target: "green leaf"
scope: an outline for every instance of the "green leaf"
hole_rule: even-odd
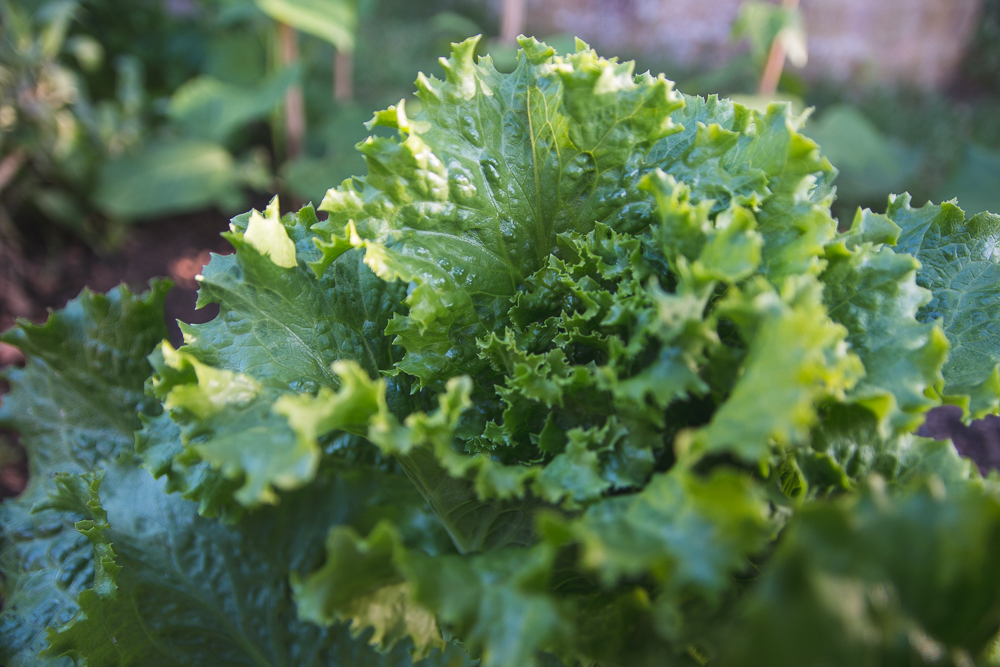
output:
[[[315,476],[321,452],[315,442],[297,437],[286,418],[273,409],[278,397],[275,391],[267,391],[250,376],[207,366],[182,350],[176,351],[165,341],[153,361],[156,372],[151,388],[180,429],[183,444],[230,479],[242,478],[243,483],[233,497],[244,506],[278,502],[274,488],[294,489],[310,481]]]
[[[165,142],[154,142],[136,152],[106,162],[101,166],[95,198],[96,203],[111,216],[132,221],[192,211],[213,206],[231,210],[243,204],[242,186],[261,183],[256,167],[242,168],[225,148],[215,143],[192,139]]]
[[[866,374],[851,393],[849,399],[866,406],[878,416],[883,428],[895,433],[912,432],[922,423],[924,413],[939,403],[927,395],[940,388],[943,381],[941,370],[948,353],[948,343],[940,329],[932,324],[922,324],[917,321],[917,312],[931,300],[931,293],[917,285],[916,278],[920,263],[909,255],[896,253],[887,246],[874,246],[865,238],[884,239],[891,243],[899,232],[892,222],[869,211],[859,212],[850,233],[827,247],[828,266],[821,278],[825,284],[824,298],[832,319],[846,327],[849,333],[848,342],[864,363]],[[845,244],[857,244],[851,252]]]
[[[942,494],[940,483],[930,479],[924,487],[898,497],[888,496],[876,485],[858,501],[807,507],[793,524],[755,592],[745,603],[741,620],[724,655],[724,664],[792,666],[830,661],[834,664],[969,664],[1000,628],[1000,603],[997,556],[1000,545],[1000,506],[993,497],[969,485]]]
[[[741,377],[737,380],[730,396],[718,409],[707,426],[695,435],[696,443],[711,452],[730,451],[748,460],[760,460],[767,455],[772,441],[781,446],[799,445],[807,439],[809,427],[817,420],[816,403],[823,397],[842,398],[864,374],[864,367],[859,359],[848,351],[843,343],[847,330],[828,318],[822,298],[822,285],[808,274],[797,281],[788,281],[781,295],[769,289],[754,295],[732,292],[722,310],[737,313],[746,307],[760,320],[753,334]]]
[[[136,433],[135,451],[142,457],[144,467],[155,477],[167,477],[164,488],[167,493],[180,493],[183,498],[198,502],[198,513],[205,517],[218,517],[227,522],[235,521],[242,513],[242,506],[233,501],[233,495],[242,485],[242,479],[228,479],[194,451],[184,446],[180,428],[173,420],[167,411],[155,417],[142,416],[144,428]]]
[[[381,516],[405,520],[412,507],[405,493],[394,499],[383,494],[394,482],[370,471],[356,470],[323,475],[309,490],[287,496],[281,508],[266,510],[244,519],[236,528],[198,517],[193,504],[163,492],[162,486],[130,460],[111,465],[101,481],[99,501],[108,518],[94,538],[98,545],[113,549],[116,591],[88,589],[80,594],[80,615],[60,629],[50,631],[48,656],[70,655],[87,660],[89,666],[204,664],[261,665],[410,666],[404,644],[380,656],[351,637],[344,625],[325,629],[297,622],[287,581],[288,571],[315,564],[327,526],[345,523],[367,530]],[[427,665],[463,664],[460,653],[450,647],[445,654],[435,651]],[[96,484],[92,496],[79,501],[97,505]]]
[[[319,392],[323,403],[342,383],[332,366],[340,360],[356,362],[369,375],[390,368],[397,354],[381,331],[399,306],[403,287],[383,283],[363,264],[357,251],[347,252],[319,279],[295,258],[311,259],[319,255],[311,240],[310,229],[317,222],[311,206],[278,220],[278,202],[274,199],[265,215],[238,217],[227,237],[237,249],[234,255],[213,258],[200,279],[199,304],[220,303],[220,316],[206,324],[182,326],[187,344],[171,356],[179,367],[168,370],[172,379],[153,383],[161,398],[174,397],[169,405],[184,433],[166,434],[167,425],[150,423],[140,441],[153,474],[169,476],[168,488],[199,502],[206,516],[238,517],[240,510],[227,496],[236,489],[236,502],[249,506],[277,500],[273,487],[288,489],[309,482],[319,462],[320,446],[315,436],[301,431],[304,422],[290,424],[284,408],[311,402],[311,392]],[[221,378],[224,386],[237,379],[248,390],[242,395],[209,398],[197,381],[199,371],[207,384]],[[396,410],[408,406],[407,383],[391,381],[388,400]],[[342,421],[343,429],[363,435],[367,432],[367,415]],[[261,221],[256,235],[244,232],[258,217]],[[212,399],[231,407],[226,410],[211,410]],[[275,263],[275,252],[283,264]]]
[[[952,198],[958,198],[965,210],[975,213],[986,211],[1000,211],[1000,198],[997,194],[1000,189],[1000,152],[972,143],[966,149],[962,161],[946,184],[941,187],[937,197],[940,202]]]
[[[25,368],[4,371],[11,388],[0,406],[0,426],[19,431],[29,459],[29,485],[21,497],[0,503],[0,525],[3,531],[0,565],[5,581],[5,606],[0,618],[0,661],[11,667],[40,664],[36,656],[44,646],[44,628],[68,622],[77,609],[76,595],[93,583],[94,572],[88,540],[74,529],[74,522],[88,517],[85,502],[63,513],[31,513],[32,506],[58,490],[52,478],[57,473],[81,473],[103,468],[114,458],[132,449],[133,431],[141,426],[135,410],[154,408],[141,389],[151,369],[145,356],[166,334],[162,304],[170,283],[154,282],[149,292],[137,297],[121,286],[105,296],[85,291],[62,310],[52,314],[43,326],[24,323],[2,335],[4,342],[17,346],[30,357]]]
[[[370,419],[385,405],[385,384],[373,382],[356,362],[340,361],[333,364],[333,370],[341,379],[342,388],[335,393],[327,388],[322,388],[316,397],[298,394],[285,394],[274,403],[273,411],[285,416],[301,441],[315,444],[318,437],[334,431],[344,431],[367,436]]]
[[[171,120],[183,127],[187,136],[224,144],[234,131],[267,116],[282,102],[286,89],[301,79],[301,67],[293,65],[274,74],[264,81],[254,86],[236,85],[205,75],[190,80],[177,89],[170,99],[168,114]]]
[[[280,219],[279,204],[277,197],[274,197],[263,215],[255,210],[251,212],[247,227],[242,240],[261,254],[269,257],[273,263],[282,268],[293,268],[297,267],[295,245],[289,237]]]
[[[145,357],[167,334],[163,313],[163,301],[171,283],[164,281],[154,281],[149,292],[136,296],[123,286],[103,295],[84,290],[78,298],[69,302],[65,309],[53,313],[42,326],[24,322],[3,334],[2,341],[20,349],[31,360],[24,369],[11,368],[4,372],[12,388],[0,408],[0,426],[18,431],[29,453],[30,478],[42,478],[54,472],[87,472],[132,447],[134,431],[140,426],[137,409],[152,409],[151,401],[144,397],[142,387],[152,368]]]
[[[371,375],[390,368],[398,356],[382,332],[393,315],[400,310],[406,286],[382,282],[362,263],[359,251],[346,252],[320,279],[304,266],[282,268],[245,240],[242,232],[250,220],[242,216],[234,221],[235,230],[227,237],[237,250],[233,255],[213,256],[199,281],[199,306],[218,302],[221,314],[207,324],[182,325],[187,351],[206,364],[249,375],[268,386],[314,392],[325,386],[335,388],[339,382],[330,365],[337,360],[355,360]],[[295,214],[286,214],[282,220],[285,234],[295,243],[297,257],[309,262],[320,255],[311,241],[317,221],[312,207],[307,207]]]
[[[411,637],[414,644],[414,659],[425,657],[433,648],[444,649],[445,645],[433,614],[413,602],[410,595],[410,586],[399,575],[393,562],[394,556],[401,543],[398,533],[389,524],[379,524],[364,541],[351,528],[335,528],[328,534],[326,542],[327,559],[323,567],[303,579],[294,574],[291,581],[300,619],[328,626],[339,620],[350,620],[352,633],[360,634],[370,627],[375,628],[369,642],[383,650],[391,647],[404,637]]]
[[[888,192],[898,191],[913,179],[920,164],[920,155],[919,151],[883,134],[866,116],[853,105],[839,104],[830,107],[805,129],[805,133],[822,147],[825,155],[838,168],[837,186],[840,197],[852,202],[879,200]]]
[[[366,262],[381,278],[416,283],[407,298],[409,315],[395,319],[388,330],[408,352],[399,368],[427,383],[481,368],[473,338],[497,330],[519,284],[546,262],[559,233],[572,230],[586,233],[597,220],[615,228],[641,226],[642,208],[633,211],[618,193],[628,192],[638,160],[660,138],[674,131],[668,117],[681,103],[665,78],[632,77],[631,66],[601,59],[588,49],[561,58],[543,44],[523,39],[524,54],[514,75],[500,75],[487,60],[474,65],[475,38],[459,44],[445,66],[445,81],[421,76],[417,82],[422,111],[411,121],[402,103],[376,116],[372,124],[398,128],[400,139],[371,138],[359,145],[368,165],[368,175],[330,191],[320,208],[331,213],[324,226],[328,236],[337,235],[353,219],[366,250]],[[456,117],[460,127],[450,129]]]
[[[676,595],[693,588],[719,595],[729,583],[729,577],[746,567],[746,559],[760,550],[770,536],[771,530],[763,495],[748,478],[731,471],[717,471],[705,480],[677,467],[667,473],[655,476],[641,492],[630,497],[612,498],[590,507],[580,520],[567,526],[580,545],[580,559],[583,567],[596,571],[608,588],[624,578],[650,575],[658,579],[665,588]]]
[[[451,537],[461,554],[497,549],[508,545],[529,544],[532,540],[531,511],[538,502],[525,495],[525,484],[537,474],[537,470],[518,466],[504,466],[486,457],[474,457],[455,450],[452,445],[461,415],[469,406],[469,378],[453,378],[439,399],[439,409],[431,413],[415,412],[408,415],[402,424],[382,405],[369,424],[368,439],[385,452],[394,456],[413,484],[425,499]]]
[[[937,442],[908,433],[886,435],[882,419],[869,409],[858,404],[829,405],[822,411],[821,422],[814,427],[809,448],[795,451],[796,464],[807,485],[802,494],[804,498],[823,497],[857,489],[855,484],[877,474],[891,485],[905,486],[915,480],[932,474],[948,485],[970,479],[972,462],[961,458],[951,441]]]
[[[661,141],[646,160],[661,164],[664,171],[690,187],[695,203],[711,198],[715,211],[723,210],[734,203],[753,210],[763,239],[763,273],[778,284],[785,276],[820,272],[823,247],[836,233],[836,221],[830,216],[828,184],[835,173],[828,160],[821,156],[817,144],[798,131],[805,118],[793,116],[788,104],[770,104],[765,112],[751,110],[730,100],[685,96],[686,107],[673,117],[686,128],[676,136]]]
[[[408,554],[402,566],[413,586],[413,596],[422,604],[436,611],[442,622],[446,624],[474,650],[481,651],[481,666],[486,667],[512,667],[516,665],[538,665],[537,651],[556,649],[570,632],[567,605],[544,592],[553,554],[547,549],[509,549],[471,558],[452,556],[433,558],[417,553]]]
[[[544,647],[552,648],[569,629],[564,607],[544,593],[546,574],[551,568],[552,551],[516,549],[465,558],[454,556],[433,557],[419,551],[404,549],[391,527],[382,524],[364,540],[350,530],[334,529],[328,538],[326,565],[295,584],[301,614],[327,624],[342,615],[354,618],[358,628],[365,622],[375,622],[377,638],[394,628],[407,631],[428,647],[440,642],[434,614],[454,632],[464,637],[467,647],[480,654],[483,667],[536,665],[536,651]],[[401,601],[386,608],[382,599],[389,594]]]
[[[917,318],[924,322],[939,322],[950,342],[950,352],[943,370],[945,385],[941,394],[946,401],[960,403],[967,413],[977,418],[1000,410],[1000,336],[994,330],[993,322],[1000,316],[1000,307],[995,300],[996,286],[1000,280],[1000,264],[994,250],[1000,228],[1000,218],[985,212],[966,221],[964,212],[953,203],[928,204],[918,209],[911,208],[909,195],[891,197],[887,214],[903,230],[896,250],[914,255],[922,265],[917,275],[917,283],[931,292],[932,298],[918,313]]]

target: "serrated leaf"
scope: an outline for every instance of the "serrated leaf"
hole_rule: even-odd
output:
[[[848,351],[844,342],[848,331],[827,317],[820,283],[809,276],[802,276],[797,285],[790,282],[782,296],[767,289],[751,298],[734,292],[726,309],[738,310],[745,304],[759,314],[760,322],[753,336],[743,370],[728,399],[714,414],[710,423],[695,436],[696,442],[713,452],[728,451],[750,460],[759,460],[766,455],[772,442],[782,446],[800,444],[807,438],[809,426],[817,420],[816,403],[821,396],[842,397],[863,375],[864,367],[859,359]]]
[[[969,486],[945,497],[931,483],[913,493],[894,499],[876,487],[857,501],[805,508],[791,528],[757,590],[744,605],[741,621],[723,657],[725,664],[793,666],[834,660],[834,664],[961,664],[979,653],[1000,627],[1000,600],[997,587],[996,546],[1000,536],[1000,506],[993,497]]]
[[[280,396],[275,390],[267,390],[249,376],[207,366],[182,349],[174,350],[167,341],[152,358],[156,372],[151,382],[152,390],[178,425],[185,450],[190,450],[231,479],[242,479],[243,483],[233,497],[244,506],[278,502],[275,488],[290,489],[299,487],[312,479],[319,465],[320,452],[316,441],[297,437],[287,418],[273,409]]]
[[[751,110],[730,100],[685,96],[686,107],[674,116],[686,129],[674,137],[661,141],[647,159],[661,164],[664,171],[690,186],[695,203],[711,199],[716,210],[722,210],[734,203],[755,211],[759,231],[764,239],[762,260],[764,273],[778,283],[786,276],[806,272],[819,273],[823,246],[836,234],[836,223],[830,215],[822,182],[833,179],[833,167],[820,155],[818,146],[798,131],[803,119],[794,117],[788,105],[772,104],[763,112]]]
[[[995,250],[1000,228],[1000,218],[986,212],[966,221],[964,212],[951,202],[938,205],[928,204],[919,209],[912,209],[908,195],[891,198],[887,215],[903,229],[895,249],[914,255],[922,265],[917,275],[917,283],[931,292],[933,298],[917,313],[918,320],[925,322],[939,321],[950,343],[948,360],[943,369],[945,384],[942,394],[948,402],[958,402],[975,418],[1000,410],[1000,337],[993,330],[993,323],[1000,315],[1000,306],[996,301],[996,286],[1000,280],[1000,261]]]
[[[309,230],[317,221],[311,206],[278,219],[278,202],[274,199],[266,213],[236,219],[227,237],[237,249],[235,256],[215,256],[200,279],[199,303],[220,302],[220,314],[214,321],[199,325],[182,325],[187,345],[169,354],[179,368],[160,367],[160,377],[151,385],[182,427],[180,436],[164,437],[166,425],[149,424],[140,441],[159,443],[147,451],[152,472],[169,475],[169,487],[200,503],[204,513],[234,518],[240,514],[239,504],[250,506],[277,500],[275,488],[290,489],[309,482],[318,465],[321,447],[314,436],[301,432],[302,423],[291,424],[282,407],[309,403],[313,396],[296,392],[319,392],[325,398],[342,384],[333,367],[338,360],[353,361],[371,375],[390,368],[397,354],[381,331],[399,306],[402,287],[385,284],[363,265],[357,250],[340,257],[325,275],[318,277],[295,258],[311,259],[318,255]],[[283,266],[275,262],[266,239],[257,239],[248,231],[256,218],[274,234]],[[392,410],[408,405],[406,381],[388,384]],[[367,416],[342,421],[343,430],[366,434]],[[244,393],[213,397],[206,394],[209,385],[232,388],[242,384]],[[226,410],[211,409],[213,399],[228,406]]]
[[[868,238],[892,239],[895,234],[890,221],[866,211],[860,212],[850,235],[841,242],[857,244],[852,251],[837,243],[829,245],[827,252],[828,266],[821,277],[825,285],[824,298],[832,319],[848,328],[848,341],[865,366],[865,376],[851,393],[849,399],[867,406],[877,415],[883,427],[895,433],[912,432],[922,423],[924,413],[938,403],[927,396],[944,382],[940,372],[948,353],[947,341],[936,326],[917,322],[917,312],[929,302],[932,294],[917,285],[916,278],[920,263],[909,255],[896,253],[888,247],[876,247],[862,240]],[[886,230],[887,237],[880,231],[867,231],[873,227]]]
[[[750,480],[735,473],[720,471],[703,480],[684,470],[674,469],[668,473],[655,476],[641,492],[632,497],[608,499],[589,508],[582,518],[568,527],[580,544],[580,558],[582,566],[597,572],[607,587],[624,578],[648,574],[658,578],[668,590],[679,592],[691,587],[714,594],[721,593],[732,574],[745,567],[747,558],[762,548],[771,533],[763,496]]]
[[[85,659],[91,667],[190,664],[274,665],[283,664],[404,667],[412,664],[403,645],[381,656],[349,636],[346,626],[323,629],[296,621],[287,572],[314,563],[327,526],[344,522],[368,530],[373,519],[388,515],[404,520],[411,508],[386,502],[381,486],[392,483],[364,470],[324,476],[308,490],[287,496],[281,509],[267,510],[245,519],[235,528],[196,516],[194,504],[163,492],[162,485],[129,460],[111,466],[101,482],[100,505],[107,513],[107,525],[100,530],[100,543],[114,550],[116,593],[87,588],[80,596],[81,613],[72,622],[49,634],[48,656],[70,655]],[[436,651],[427,664],[463,663],[459,652],[450,647],[445,654]]]
[[[444,649],[445,645],[433,614],[411,600],[410,587],[399,574],[394,563],[395,552],[402,546],[400,536],[387,524],[379,524],[364,541],[350,528],[334,528],[326,538],[327,559],[323,566],[303,579],[293,574],[292,587],[300,618],[323,625],[330,625],[339,620],[351,620],[351,631],[357,636],[369,628],[375,629],[369,642],[383,650],[389,649],[404,637],[410,637],[414,644],[413,658],[422,659],[434,648]]]
[[[387,117],[377,115],[374,122],[399,128],[400,139],[371,138],[359,146],[368,163],[369,176],[330,191],[320,208],[331,213],[326,232],[335,235],[353,218],[366,249],[366,263],[385,280],[415,281],[416,288],[408,295],[409,315],[394,322],[389,330],[409,352],[399,368],[429,383],[477,368],[476,346],[456,340],[449,332],[466,330],[479,336],[496,330],[519,283],[540,267],[555,244],[557,233],[571,230],[586,232],[597,220],[617,228],[637,225],[625,199],[612,197],[636,177],[631,167],[657,139],[673,131],[668,116],[681,105],[667,80],[633,76],[630,67],[602,59],[587,49],[560,58],[542,43],[522,39],[524,54],[514,75],[501,75],[488,62],[473,64],[474,39],[456,46],[443,81],[421,76],[417,89],[424,109],[411,121],[400,103]],[[452,118],[459,118],[459,132],[451,131]]]
[[[239,232],[227,236],[237,249],[234,255],[213,257],[199,282],[199,305],[219,303],[220,315],[207,324],[182,325],[187,345],[186,350],[207,364],[251,375],[266,385],[315,392],[322,386],[336,387],[338,381],[330,366],[336,360],[356,360],[370,374],[389,369],[396,358],[387,338],[380,334],[399,307],[406,287],[382,282],[362,262],[357,250],[343,256],[319,279],[305,266],[284,270],[243,240]],[[309,261],[319,255],[311,240],[317,220],[311,206],[283,217],[284,230],[296,244],[296,254]],[[246,228],[249,219],[242,216],[233,221],[237,232]]]
[[[293,268],[297,266],[295,251],[295,245],[289,237],[281,221],[278,198],[274,197],[262,215],[254,209],[251,213],[246,230],[243,235],[243,241],[255,249],[262,255],[268,256],[277,266],[284,268]]]
[[[132,449],[133,431],[141,425],[135,410],[153,407],[141,389],[150,368],[145,356],[167,334],[162,311],[168,283],[157,281],[145,295],[134,295],[122,286],[103,296],[86,291],[41,325],[22,324],[4,334],[3,340],[24,350],[30,357],[25,369],[8,369],[5,374],[12,387],[0,406],[0,424],[19,431],[29,459],[29,485],[21,497],[0,503],[0,526],[4,529],[0,562],[5,581],[5,606],[0,618],[0,660],[10,667],[37,665],[46,626],[58,627],[70,620],[77,609],[76,594],[92,585],[94,575],[89,542],[73,527],[76,521],[90,518],[85,502],[61,513],[31,513],[31,507],[59,491],[52,478],[55,473],[81,473],[104,468],[112,459]]]

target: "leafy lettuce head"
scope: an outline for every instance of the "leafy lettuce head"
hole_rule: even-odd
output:
[[[91,467],[111,472],[61,483],[46,511],[86,507],[101,573],[80,614],[53,635],[51,653],[99,655],[104,619],[148,612],[120,605],[146,561],[127,545],[142,531],[114,531],[116,492],[101,487],[136,477],[140,461],[149,497],[168,496],[188,511],[177,532],[211,535],[261,570],[284,622],[297,629],[279,639],[246,632],[235,646],[347,646],[343,633],[307,629],[347,620],[381,649],[409,645],[413,659],[456,660],[455,640],[488,667],[552,664],[811,664],[836,653],[847,664],[929,655],[979,655],[1000,625],[1000,588],[995,586],[1000,509],[994,492],[951,447],[912,435],[928,410],[947,401],[975,417],[1000,409],[1000,339],[993,334],[1000,274],[993,249],[1000,219],[985,213],[968,221],[954,203],[913,209],[907,196],[891,198],[886,215],[861,210],[845,234],[830,215],[835,171],[785,104],[756,112],[732,101],[680,95],[667,80],[600,57],[581,41],[570,55],[525,38],[513,73],[499,73],[471,40],[456,45],[441,80],[420,75],[416,105],[401,103],[377,114],[368,126],[394,129],[358,144],[369,172],[330,190],[320,206],[281,216],[277,203],[235,219],[228,235],[236,254],[214,258],[201,277],[200,304],[219,303],[220,315],[208,324],[184,326],[184,346],[161,345],[149,356],[152,372],[135,452],[122,462],[98,456]],[[182,662],[228,634],[158,634],[146,620],[129,641]],[[263,535],[292,531],[295,550],[247,538],[249,527]],[[935,546],[958,515],[965,531],[947,554]],[[940,600],[977,602],[962,618],[934,611]],[[165,592],[169,610],[211,605],[209,598],[174,600]],[[35,418],[6,411],[6,423],[30,432]],[[8,337],[33,354],[38,331]],[[316,535],[326,532],[326,561],[316,557]],[[377,492],[346,490],[402,489],[391,503]],[[860,616],[878,628],[858,634]],[[113,409],[135,414],[134,398]]]

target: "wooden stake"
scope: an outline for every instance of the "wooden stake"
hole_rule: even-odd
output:
[[[304,145],[306,130],[306,123],[303,90],[301,84],[297,83],[288,88],[285,95],[286,141],[287,158],[293,159],[301,155]],[[290,26],[280,22],[278,26],[282,64],[286,67],[290,66],[297,62],[299,58],[296,31]]]
[[[334,59],[334,70],[333,93],[335,102],[342,103],[351,102],[353,99],[353,53],[349,51],[345,51],[335,50]]]
[[[759,86],[758,95],[772,96],[776,93],[787,55],[783,43],[776,37],[772,44]],[[800,0],[783,0],[782,5],[789,9],[797,9]]]
[[[526,0],[504,0],[501,21],[501,33],[500,38],[504,43],[515,44],[518,36],[524,32],[526,19]]]

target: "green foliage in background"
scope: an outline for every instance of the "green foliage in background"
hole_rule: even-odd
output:
[[[478,25],[453,13],[437,13],[433,3],[421,9],[419,20],[393,19],[386,0],[388,19],[373,16],[374,3],[333,0],[200,0],[170,9],[163,3],[84,0],[4,0],[0,28],[0,160],[10,157],[10,174],[2,183],[5,213],[23,231],[52,221],[96,247],[115,247],[128,224],[213,207],[232,213],[246,205],[246,193],[281,188],[298,199],[320,201],[329,183],[342,180],[362,166],[352,147],[366,136],[363,109],[399,98],[409,85],[414,65],[430,66],[441,44],[479,32]],[[406,64],[380,68],[378,82],[361,73],[358,102],[338,104],[331,102],[331,52],[334,48]],[[308,134],[305,154],[289,161],[284,152],[283,104],[287,90],[297,84],[305,87]],[[282,65],[275,32],[279,19],[300,31],[300,62]],[[381,35],[394,32],[398,36],[387,48]],[[371,43],[357,45],[359,33]],[[196,171],[185,170],[184,164],[198,164]],[[372,16],[373,27],[359,24]]]
[[[184,85],[170,105],[170,125],[154,113],[155,93],[167,93],[156,80],[147,85],[147,70],[156,63],[129,53],[108,53],[103,44],[120,47],[110,26],[92,27],[88,19],[103,9],[100,3],[77,1],[3,3],[0,54],[3,81],[0,114],[3,129],[0,152],[13,168],[4,184],[5,209],[21,228],[39,219],[51,220],[95,245],[114,246],[122,231],[121,224],[160,215],[195,210],[215,203],[234,211],[244,204],[244,187],[268,188],[271,180],[257,153],[237,160],[226,143],[226,132],[271,113],[287,84],[288,76],[258,90],[209,90],[206,80],[196,79]],[[156,27],[148,37],[155,44],[165,33],[181,45],[193,36],[179,19],[166,14],[157,2],[127,8],[133,25],[149,23]],[[153,71],[157,78],[188,78],[193,72],[177,61],[167,63],[181,71]],[[180,165],[189,160],[200,165],[197,179]],[[115,71],[109,91],[107,69]],[[190,122],[201,111],[200,123]]]
[[[914,436],[930,408],[950,402],[970,417],[1000,413],[997,215],[968,216],[953,203],[913,207],[909,195],[891,196],[885,216],[861,209],[845,234],[831,214],[833,168],[787,104],[756,111],[724,99],[684,96],[663,76],[635,75],[631,64],[601,58],[581,41],[567,55],[525,38],[513,73],[499,73],[488,57],[475,61],[475,39],[456,45],[441,77],[418,77],[419,112],[404,100],[375,115],[368,127],[383,130],[358,145],[368,170],[329,190],[321,205],[281,215],[278,202],[236,218],[226,236],[236,253],[213,258],[200,280],[199,303],[219,303],[217,319],[184,328],[184,346],[163,343],[162,282],[140,297],[120,288],[105,296],[87,292],[43,325],[22,324],[2,338],[28,355],[26,368],[11,370],[0,425],[19,431],[30,455],[31,483],[23,498],[0,505],[7,606],[0,617],[0,657],[6,665],[474,665],[504,667],[575,665],[990,665],[1000,624],[1000,486],[959,457],[952,444]]]

